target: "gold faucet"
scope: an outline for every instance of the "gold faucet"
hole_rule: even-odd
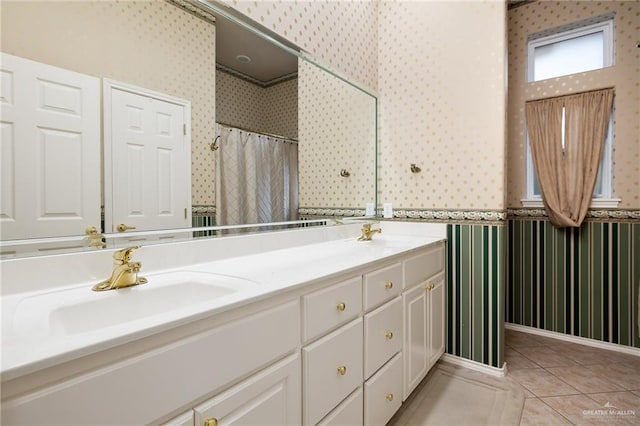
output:
[[[98,291],[103,291],[128,287],[137,285],[147,283],[147,279],[143,277],[139,277],[137,273],[141,270],[142,263],[138,261],[132,263],[131,259],[133,251],[140,248],[139,246],[133,246],[118,251],[113,254],[113,262],[114,267],[110,278],[93,286],[91,290]]]
[[[372,236],[376,233],[382,233],[382,231],[380,228],[374,229],[372,229],[372,225],[367,223],[362,226],[362,231],[361,229],[362,234],[358,239],[358,241],[370,241],[372,240]]]

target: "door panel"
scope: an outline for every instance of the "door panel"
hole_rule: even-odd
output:
[[[97,78],[2,53],[1,91],[0,100],[2,119],[2,204],[0,208],[0,223],[2,227],[2,239],[15,239],[77,235],[82,235],[87,225],[100,226],[100,86]]]
[[[117,226],[122,223],[140,230],[182,228],[191,226],[190,142],[188,129],[189,107],[188,101],[163,98],[161,94],[106,85],[105,91],[109,91],[108,106],[111,116],[106,120],[110,130],[105,141],[109,148],[111,167],[106,179],[110,194],[106,199],[111,206],[105,219],[108,232],[117,232]]]

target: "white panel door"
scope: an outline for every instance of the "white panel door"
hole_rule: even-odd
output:
[[[429,330],[429,314],[427,310],[428,305],[426,283],[422,285],[417,286],[403,294],[404,316],[404,343],[403,347],[404,365],[404,383],[403,402],[426,375],[429,367],[429,338],[428,334]]]
[[[1,133],[1,165],[2,191],[0,209],[0,222],[3,240],[42,237],[81,235],[88,225],[100,226],[100,84],[97,78],[10,55],[2,53],[0,77]]]
[[[182,228],[191,226],[190,138],[189,127],[189,102],[169,97],[165,95],[126,86],[117,86],[107,81],[105,85],[105,112],[105,152],[108,157],[105,169],[105,184],[108,189],[105,199],[105,227],[108,232],[119,232],[118,225],[122,224],[139,230]]]
[[[275,364],[211,399],[201,404],[194,409],[194,424],[203,425],[207,421],[220,425],[250,426],[257,425],[276,425],[280,426],[301,424],[300,388],[301,384],[300,371],[300,359],[298,354],[294,354]],[[213,366],[210,368],[221,368],[221,366]]]
[[[429,290],[429,301],[430,329],[429,336],[430,340],[429,351],[429,369],[435,364],[444,352],[445,346],[446,326],[445,311],[445,296],[444,273],[442,273],[428,281],[435,286]]]

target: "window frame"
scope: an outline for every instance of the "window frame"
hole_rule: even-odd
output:
[[[535,80],[534,54],[535,48],[544,46],[596,33],[603,32],[603,67],[597,69],[600,69],[614,65],[615,52],[614,33],[614,19],[609,19],[605,21],[561,32],[547,36],[536,38],[528,41],[527,46],[527,82],[543,81],[541,80]],[[567,74],[550,78],[556,78],[572,74]]]

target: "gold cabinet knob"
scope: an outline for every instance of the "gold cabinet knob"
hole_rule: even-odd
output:
[[[346,366],[340,366],[337,368],[337,372],[341,375],[345,375],[347,371],[347,370]]]
[[[390,331],[385,333],[385,337],[390,340],[391,339],[393,338],[393,333]]]
[[[425,287],[425,290],[429,290],[428,291],[432,290],[435,286],[434,284],[430,283]]]
[[[116,226],[118,227],[116,228],[118,232],[124,232],[128,230],[135,229],[137,228],[135,227],[126,225],[122,223]]]
[[[336,307],[338,311],[345,311],[346,307],[346,304],[342,302],[340,303],[338,303]]]
[[[218,426],[218,420],[215,418],[208,418],[204,420],[204,426]]]
[[[389,281],[388,280],[385,284],[385,288],[388,289],[394,288],[393,287],[393,282]]]
[[[390,394],[386,394],[386,399],[391,402],[391,400],[392,402],[394,397],[392,393],[388,393]]]

